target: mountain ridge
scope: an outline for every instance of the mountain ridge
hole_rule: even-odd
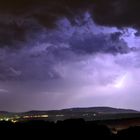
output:
[[[77,107],[73,108],[69,108],[57,110],[45,110],[47,111],[43,110],[38,111],[40,110],[34,110],[26,112],[22,112],[24,113],[28,113],[27,114],[33,113],[33,114],[38,112],[39,113],[50,113],[54,112],[63,113],[61,112],[67,113],[65,112],[69,113],[72,112],[76,113],[81,112],[86,112],[84,113],[89,112],[101,113],[106,114],[113,114],[117,113],[115,114],[126,113],[139,113],[139,111],[131,109],[116,108],[110,107]]]
[[[22,112],[17,113],[13,112],[4,111],[0,111],[0,115],[9,114],[34,114],[39,113],[37,114],[50,113],[56,112],[60,113],[64,112],[64,113],[68,112],[66,113],[72,112],[76,113],[81,112],[86,112],[84,113],[89,112],[101,113],[106,114],[113,114],[117,113],[115,114],[122,113],[140,113],[139,111],[131,109],[116,108],[110,107],[102,106],[100,107],[76,107],[63,109],[55,110],[34,110]]]

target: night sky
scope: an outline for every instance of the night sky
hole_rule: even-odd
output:
[[[76,107],[107,106],[119,108],[128,108],[140,110],[140,0],[0,0],[0,110],[20,112],[31,110],[46,110]]]

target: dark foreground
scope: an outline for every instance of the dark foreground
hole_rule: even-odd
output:
[[[57,123],[52,122],[40,121],[30,121],[14,123],[8,122],[0,122],[0,132],[1,136],[13,138],[17,138],[21,139],[24,138],[28,139],[29,135],[33,140],[33,138],[44,139],[69,139],[75,139],[75,138],[79,139],[84,138],[84,139],[109,138],[121,138],[130,137],[128,138],[140,137],[140,127],[130,127],[130,128],[119,131],[117,134],[113,133],[111,129],[109,129],[106,125],[102,125],[98,123],[93,121],[89,122],[87,122],[82,119],[68,119],[70,120],[61,121],[55,122]]]

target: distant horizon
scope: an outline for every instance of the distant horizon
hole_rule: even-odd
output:
[[[140,112],[139,110],[128,108],[123,108],[121,107],[122,108],[118,107],[102,106],[92,106],[86,107],[80,106],[82,107],[69,107],[57,109],[48,109],[44,110],[34,109],[22,111],[12,111],[0,110],[0,112],[4,112],[13,113],[22,113],[26,112],[39,111],[43,112],[44,111],[55,111],[64,110],[67,109],[65,110],[70,109],[80,109],[93,108],[108,108],[117,109],[130,110]]]

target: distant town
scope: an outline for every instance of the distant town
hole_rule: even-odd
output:
[[[83,119],[86,121],[91,121],[106,120],[121,119],[125,118],[129,118],[140,117],[140,113],[139,112],[134,110],[118,109],[106,107],[94,107],[92,108],[75,108],[59,110],[45,111],[33,111],[21,113],[14,113],[4,112],[0,112],[0,121],[9,121],[13,123],[24,121],[33,120],[37,120],[52,121],[57,122],[55,121],[70,119],[82,118]]]

